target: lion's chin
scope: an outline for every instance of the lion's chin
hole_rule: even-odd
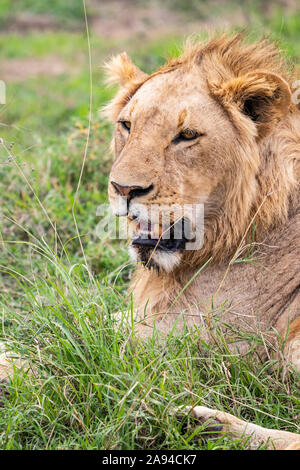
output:
[[[168,273],[174,270],[176,266],[178,266],[182,257],[182,252],[178,251],[163,251],[159,249],[154,250],[153,247],[138,245],[129,245],[129,253],[131,258],[134,263],[139,263],[143,264],[146,268],[150,269],[154,269],[158,271],[163,271]]]
[[[179,265],[188,240],[185,237],[184,224],[188,224],[186,220],[182,219],[170,226],[163,227],[158,224],[153,223],[149,220],[140,220],[136,217],[135,219],[130,219],[131,235],[132,240],[129,248],[129,252],[132,260],[136,263],[140,263],[149,269],[154,269],[157,271],[163,271],[168,273],[174,270],[175,267]]]

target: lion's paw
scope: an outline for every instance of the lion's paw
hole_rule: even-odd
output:
[[[190,406],[185,406],[181,408],[177,408],[174,414],[178,416],[185,417],[192,417],[194,424],[198,427],[203,425],[203,433],[200,434],[204,437],[215,437],[220,434],[223,430],[223,425],[221,421],[215,416],[220,413],[216,410],[215,410],[202,406],[198,406],[194,407]]]

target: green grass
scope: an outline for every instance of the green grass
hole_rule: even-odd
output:
[[[282,382],[282,371],[276,361],[262,362],[256,354],[259,338],[252,337],[252,350],[243,358],[230,352],[221,335],[217,335],[217,344],[213,348],[200,340],[196,330],[192,332],[186,331],[157,342],[157,332],[146,342],[140,341],[130,329],[132,313],[129,307],[122,326],[115,322],[112,312],[126,306],[122,293],[114,283],[116,273],[101,283],[95,279],[89,280],[85,268],[78,266],[71,268],[63,264],[49,247],[31,237],[31,256],[39,256],[43,262],[43,278],[37,274],[32,279],[11,273],[13,287],[19,291],[18,301],[14,300],[14,309],[3,320],[4,337],[11,348],[27,361],[26,373],[17,373],[7,388],[7,395],[2,398],[1,421],[1,446],[6,449],[109,449],[113,448],[132,449],[145,448],[182,449],[187,448],[232,449],[239,448],[239,444],[225,437],[204,442],[201,438],[201,428],[196,431],[191,422],[183,432],[182,422],[171,414],[174,408],[183,404],[205,404],[220,409],[227,409],[244,418],[254,420],[266,426],[275,426],[293,431],[296,427],[294,422],[299,406],[297,378],[289,373]]]
[[[46,2],[42,0],[2,0],[0,8],[0,24],[5,25],[7,21],[12,20],[18,11],[18,14],[41,15],[46,15],[52,18],[57,23],[66,26],[82,26],[83,8],[82,0],[51,0],[51,2]],[[90,10],[88,7],[88,13]]]
[[[0,448],[8,449],[241,449],[245,444],[225,437],[203,440],[204,428],[198,428],[190,421],[186,428],[171,411],[179,405],[198,404],[228,411],[264,426],[297,432],[300,412],[299,374],[285,367],[281,361],[263,361],[258,352],[262,342],[259,336],[248,337],[251,347],[249,353],[244,357],[231,353],[221,334],[221,327],[214,347],[199,340],[198,332],[185,330],[158,342],[156,331],[147,341],[140,340],[130,328],[133,317],[131,302],[126,297],[126,288],[133,269],[129,261],[125,242],[97,238],[97,206],[107,202],[106,190],[111,158],[108,150],[112,128],[100,118],[99,109],[113,94],[103,86],[101,64],[113,52],[127,49],[144,71],[150,71],[162,63],[168,52],[176,51],[183,38],[163,36],[138,44],[130,38],[119,43],[92,37],[93,116],[87,157],[75,207],[75,213],[85,257],[78,239],[72,209],[86,144],[89,108],[89,71],[86,39],[82,33],[9,34],[0,37],[1,60],[39,58],[57,55],[66,63],[66,72],[60,76],[41,76],[7,84],[7,104],[2,107],[0,135],[4,142],[0,147],[0,173],[1,223],[0,228],[1,338],[17,356],[21,356],[27,364],[23,371],[18,371],[0,394]],[[299,61],[300,20],[295,15],[285,19],[283,28],[279,17],[274,17],[265,27],[285,45],[288,54]],[[57,16],[64,17],[61,8],[67,8],[68,3],[56,1]],[[124,311],[123,327],[116,322],[114,312]],[[42,8],[45,2],[35,2],[35,9]],[[85,258],[91,273],[85,268]]]

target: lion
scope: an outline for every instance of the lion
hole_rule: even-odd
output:
[[[240,32],[235,35],[222,35],[203,42],[188,41],[181,55],[170,60],[156,71],[149,75],[140,70],[124,52],[105,63],[109,83],[119,84],[117,94],[105,108],[105,115],[115,123],[113,146],[115,157],[109,178],[108,193],[111,207],[115,216],[127,218],[130,229],[130,254],[137,266],[130,286],[137,314],[137,327],[141,335],[151,334],[154,327],[165,335],[177,324],[176,328],[196,326],[207,341],[213,336],[214,318],[219,315],[226,326],[224,336],[240,329],[259,332],[265,344],[270,345],[280,337],[285,340],[284,356],[300,372],[300,298],[299,241],[300,107],[296,104],[294,88],[296,73],[276,45],[265,39],[250,44]],[[283,431],[268,429],[240,420],[229,414],[196,406],[192,411],[198,419],[215,418],[233,436],[250,436],[250,447],[263,443],[273,449],[300,449],[300,435]],[[247,346],[243,340],[237,346],[241,354]],[[190,229],[182,231],[174,233],[174,228],[185,225]],[[192,208],[199,206],[200,217],[196,217]],[[188,207],[183,216],[178,208]],[[195,246],[198,231],[201,243]],[[197,231],[198,222],[204,230]]]

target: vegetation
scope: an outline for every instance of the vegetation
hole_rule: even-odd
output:
[[[246,444],[224,436],[214,439],[205,434],[205,426],[196,427],[190,420],[185,427],[173,411],[177,406],[199,404],[227,411],[265,426],[299,432],[300,401],[299,396],[299,375],[280,360],[262,360],[259,353],[262,342],[258,333],[249,339],[252,348],[244,358],[230,351],[219,330],[214,347],[200,341],[197,331],[174,332],[162,341],[157,341],[157,332],[148,340],[138,339],[130,327],[134,319],[131,299],[126,299],[126,288],[133,269],[129,261],[125,242],[97,237],[97,206],[107,202],[106,188],[111,159],[109,148],[112,129],[100,116],[99,109],[114,93],[105,87],[100,66],[110,54],[126,49],[145,71],[151,71],[162,63],[166,54],[176,52],[184,38],[160,30],[156,36],[138,42],[129,34],[125,39],[105,38],[90,32],[91,71],[82,2],[51,1],[51,13],[63,23],[65,18],[75,20],[81,27],[66,31],[30,31],[23,34],[7,31],[0,36],[0,59],[4,72],[12,62],[22,69],[22,78],[7,81],[6,105],[1,106],[0,143],[0,203],[1,339],[17,357],[21,356],[26,364],[22,370],[16,369],[12,380],[0,383],[0,448],[8,449],[242,449]],[[278,39],[289,56],[297,61],[300,57],[300,20],[296,12],[285,15],[278,9],[266,20],[258,6],[253,15],[273,37]],[[49,14],[44,2],[23,0],[17,8],[31,14]],[[1,1],[0,16],[2,25],[12,17],[11,1]],[[30,73],[33,59],[50,67],[38,74]],[[59,75],[52,71],[58,60],[65,67]],[[114,312],[124,311],[122,324],[116,323]],[[259,34],[257,23],[251,30],[254,36]],[[89,114],[91,110],[91,124],[89,133]]]

